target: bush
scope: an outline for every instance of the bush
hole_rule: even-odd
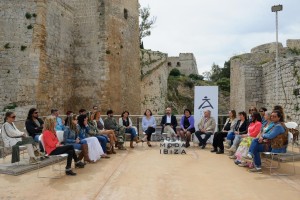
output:
[[[181,74],[179,70],[175,68],[170,71],[170,76],[180,76]]]
[[[27,11],[25,15],[26,19],[31,19],[32,15],[28,12]]]
[[[204,76],[196,74],[190,74],[189,77],[190,78],[194,80],[203,80],[204,78]]]
[[[189,80],[185,80],[184,83],[184,85],[190,88],[191,90],[194,86],[194,83],[193,82]]]
[[[221,79],[217,81],[217,85],[219,86],[221,90],[225,91],[230,92],[230,79],[228,78],[221,78]]]

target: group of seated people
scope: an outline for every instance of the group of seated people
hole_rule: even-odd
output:
[[[205,148],[209,138],[213,135],[212,149],[211,152],[218,154],[224,154],[224,142],[230,159],[234,159],[234,163],[242,167],[250,167],[249,172],[262,172],[261,163],[260,152],[264,152],[285,153],[287,148],[288,140],[288,130],[284,123],[284,114],[282,106],[276,105],[271,112],[262,106],[259,111],[254,107],[250,107],[248,116],[244,111],[238,113],[238,119],[235,110],[229,111],[228,117],[221,131],[216,133],[216,120],[211,115],[211,110],[205,110],[201,119],[197,126],[198,130],[196,132],[194,125],[195,122],[190,110],[185,109],[180,121],[180,130],[176,131],[177,122],[175,117],[171,113],[171,108],[166,108],[166,115],[162,117],[162,121],[161,124],[163,129],[162,132],[166,132],[170,134],[169,137],[173,136],[185,141],[185,147],[188,148],[190,146],[191,134],[194,133],[199,142],[199,146],[203,149]]]
[[[3,141],[6,147],[12,147],[12,163],[19,162],[20,158],[19,151],[19,146],[26,145],[30,164],[36,164],[39,162],[37,158],[42,151],[46,155],[56,155],[64,153],[68,154],[66,169],[66,175],[76,175],[71,168],[72,158],[75,163],[75,167],[83,168],[86,163],[91,163],[95,162],[101,158],[111,158],[106,154],[116,154],[115,148],[122,150],[126,150],[124,143],[126,139],[126,134],[130,134],[130,148],[134,148],[133,143],[146,142],[149,147],[151,147],[151,136],[156,130],[156,121],[150,109],[146,109],[142,121],[143,138],[139,141],[137,128],[133,126],[128,110],[122,113],[118,124],[111,109],[107,111],[107,117],[103,120],[96,105],[91,112],[81,109],[77,115],[68,110],[66,120],[62,120],[57,109],[51,109],[51,115],[46,117],[44,121],[39,117],[37,108],[31,108],[28,113],[27,119],[25,125],[28,135],[24,132],[18,130],[14,123],[16,116],[13,112],[7,112],[5,116],[5,122],[1,127]],[[204,149],[209,138],[214,134],[212,148],[211,152],[218,154],[224,154],[224,142],[231,159],[235,159],[235,164],[245,167],[251,167],[250,172],[261,172],[261,167],[260,152],[268,151],[277,152],[286,152],[287,145],[288,131],[284,124],[284,114],[281,106],[275,106],[271,113],[264,107],[260,108],[258,113],[256,108],[254,107],[249,110],[249,116],[244,112],[239,112],[237,118],[235,110],[231,110],[222,130],[215,133],[216,125],[216,121],[211,115],[211,110],[205,110],[203,116],[197,126],[197,132],[194,127],[195,121],[190,109],[185,109],[183,115],[180,120],[180,125],[179,130],[176,129],[178,125],[176,117],[172,113],[172,109],[168,106],[163,117],[160,124],[162,128],[161,133],[166,133],[168,137],[184,140],[186,149],[190,146],[191,136],[193,132],[199,141],[199,146]],[[57,134],[63,132],[63,141],[59,141]],[[81,150],[78,156],[74,150]]]
[[[261,107],[258,113],[256,108],[252,107],[249,111],[249,116],[244,112],[238,112],[238,120],[237,118],[235,110],[231,110],[225,123],[222,130],[219,132],[214,133],[213,144],[212,143],[213,149],[210,151],[217,154],[224,154],[224,142],[226,147],[226,149],[229,153],[229,158],[234,159],[235,164],[241,167],[250,167],[249,172],[262,172],[260,153],[262,152],[285,153],[287,149],[288,139],[288,130],[284,123],[284,114],[282,106],[274,106],[273,110],[268,112],[266,108]],[[215,131],[206,130],[206,135],[210,135]]]
[[[43,160],[49,156],[61,154],[65,153],[68,154],[67,160],[66,171],[66,175],[76,175],[71,168],[72,159],[74,160],[76,168],[84,168],[86,163],[93,163],[102,158],[111,158],[106,154],[116,154],[115,148],[122,150],[127,150],[124,146],[124,142],[126,138],[126,134],[130,134],[130,148],[134,148],[133,142],[140,142],[137,135],[137,128],[133,126],[128,111],[124,111],[121,116],[118,124],[114,117],[112,109],[107,111],[107,117],[103,120],[101,117],[101,113],[95,105],[92,112],[88,112],[84,109],[80,110],[78,115],[70,111],[67,112],[67,116],[64,120],[60,117],[57,109],[51,109],[51,115],[42,120],[39,116],[37,108],[30,108],[25,124],[25,128],[28,134],[19,130],[14,124],[16,116],[14,112],[6,112],[4,122],[1,128],[2,139],[6,147],[12,147],[12,163],[20,162],[20,151],[19,146],[26,145],[30,164],[36,164],[40,162],[38,158],[44,153]],[[63,134],[63,140],[59,142],[59,134]],[[77,157],[76,150],[81,150]]]

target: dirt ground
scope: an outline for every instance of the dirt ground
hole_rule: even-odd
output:
[[[142,200],[170,199],[174,200],[179,199],[225,199],[238,200],[242,199],[277,200],[287,199],[290,200],[300,200],[300,162],[296,162],[296,169],[297,175],[291,176],[270,176],[266,168],[262,174],[257,174],[249,173],[246,168],[238,167],[229,159],[227,155],[218,155],[210,153],[208,146],[205,150],[201,150],[197,147],[191,147],[186,150],[188,154],[178,155],[168,155],[160,154],[159,145],[150,148],[146,145],[139,144],[135,149],[130,149],[126,151],[118,151],[116,155],[112,155],[110,159],[102,159],[94,164],[87,164],[84,169],[76,169],[77,177],[64,176],[60,179],[38,178],[37,171],[33,171],[20,176],[0,175],[0,200],[21,199],[37,199],[66,200],[70,199],[75,200],[95,199],[100,200],[133,200],[144,199]],[[54,173],[49,165],[41,170],[42,175],[51,175]],[[291,167],[291,163],[283,163],[281,171],[292,171]]]

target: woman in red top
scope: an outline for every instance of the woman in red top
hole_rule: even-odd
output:
[[[233,144],[228,151],[235,153],[239,146],[242,140],[249,137],[250,138],[255,138],[260,132],[262,125],[261,121],[262,121],[260,114],[257,112],[253,112],[251,116],[252,122],[249,124],[248,129],[248,133],[246,134],[240,135],[236,135],[234,139]],[[233,155],[229,157],[232,159],[235,159],[236,157],[237,156]]]
[[[84,164],[80,161],[78,159],[75,152],[73,145],[68,145],[62,146],[58,140],[56,133],[54,129],[56,125],[56,121],[55,117],[51,116],[50,116],[46,118],[44,122],[43,139],[45,150],[48,155],[55,155],[64,154],[64,153],[68,154],[67,160],[66,171],[66,175],[73,175],[71,176],[77,175],[71,169],[72,157],[74,160],[75,163],[76,161],[75,167],[82,168],[84,167]]]

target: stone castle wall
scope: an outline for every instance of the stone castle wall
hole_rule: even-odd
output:
[[[299,113],[300,107],[299,103],[300,75],[299,71],[300,69],[300,56],[293,53],[287,48],[281,48],[279,63],[280,69],[278,72],[279,76],[278,85],[278,89],[276,87],[276,72],[275,53],[271,50],[274,46],[272,44],[263,45],[255,49],[254,53],[239,55],[231,58],[231,91],[230,108],[239,111],[244,111],[248,112],[249,106],[255,106],[258,108],[263,106],[270,110],[276,105],[282,105],[286,114],[286,120],[300,122]],[[278,92],[278,101],[276,101],[276,89]],[[268,45],[270,49],[266,48]]]
[[[109,106],[114,109],[119,113],[125,110],[129,110],[131,114],[140,114],[141,95],[141,77],[140,79],[141,71],[140,62],[139,33],[138,20],[139,16],[138,9],[138,0],[114,0],[116,1],[105,0],[105,10],[107,18],[105,21],[107,33],[107,49],[110,53],[106,55],[109,71],[109,79],[108,83],[109,91],[109,97],[110,101]]]
[[[198,74],[197,64],[194,55],[191,53],[180,53],[178,57],[168,57],[168,63],[169,73],[172,69],[176,68],[179,69],[181,73],[187,75],[187,76],[191,74]]]
[[[89,110],[93,105],[97,105],[104,111],[110,107],[118,113],[127,108],[133,114],[139,114],[140,89],[135,86],[140,84],[139,43],[138,36],[138,0],[129,1],[121,0],[112,1],[106,0],[55,0],[51,1],[45,0],[30,0],[26,1],[18,0],[6,0],[0,2],[1,11],[0,18],[1,31],[0,37],[1,93],[0,110],[2,110],[8,105],[15,102],[20,113],[24,113],[22,107],[28,111],[28,107],[37,107],[44,115],[48,114],[50,109],[54,107],[59,109],[63,112],[70,110],[76,112],[83,107]],[[38,15],[28,20],[25,16],[26,12]],[[24,51],[20,50],[22,44],[27,47]],[[32,30],[26,27],[32,23]],[[3,47],[8,43],[11,48]]]
[[[300,49],[300,40],[298,39],[288,39],[287,42],[287,47],[293,49]]]
[[[33,0],[29,0],[25,5],[22,0],[14,1],[5,0],[0,2],[0,47],[0,111],[12,104],[17,104],[19,113],[22,113],[22,107],[29,105],[36,106],[36,101],[35,94],[36,90],[35,85],[37,85],[39,73],[37,53],[32,50],[31,46],[33,35],[33,30],[27,28],[30,24],[34,24],[36,20],[35,18],[27,19],[25,16],[26,12],[32,13],[36,13],[37,5]],[[21,50],[21,46],[26,49]]]
[[[169,71],[167,65],[167,54],[146,50],[141,50],[141,58],[142,74],[141,97],[141,113],[144,113],[145,109],[149,109],[155,114],[163,114],[165,109],[165,104],[167,97],[167,91]]]

